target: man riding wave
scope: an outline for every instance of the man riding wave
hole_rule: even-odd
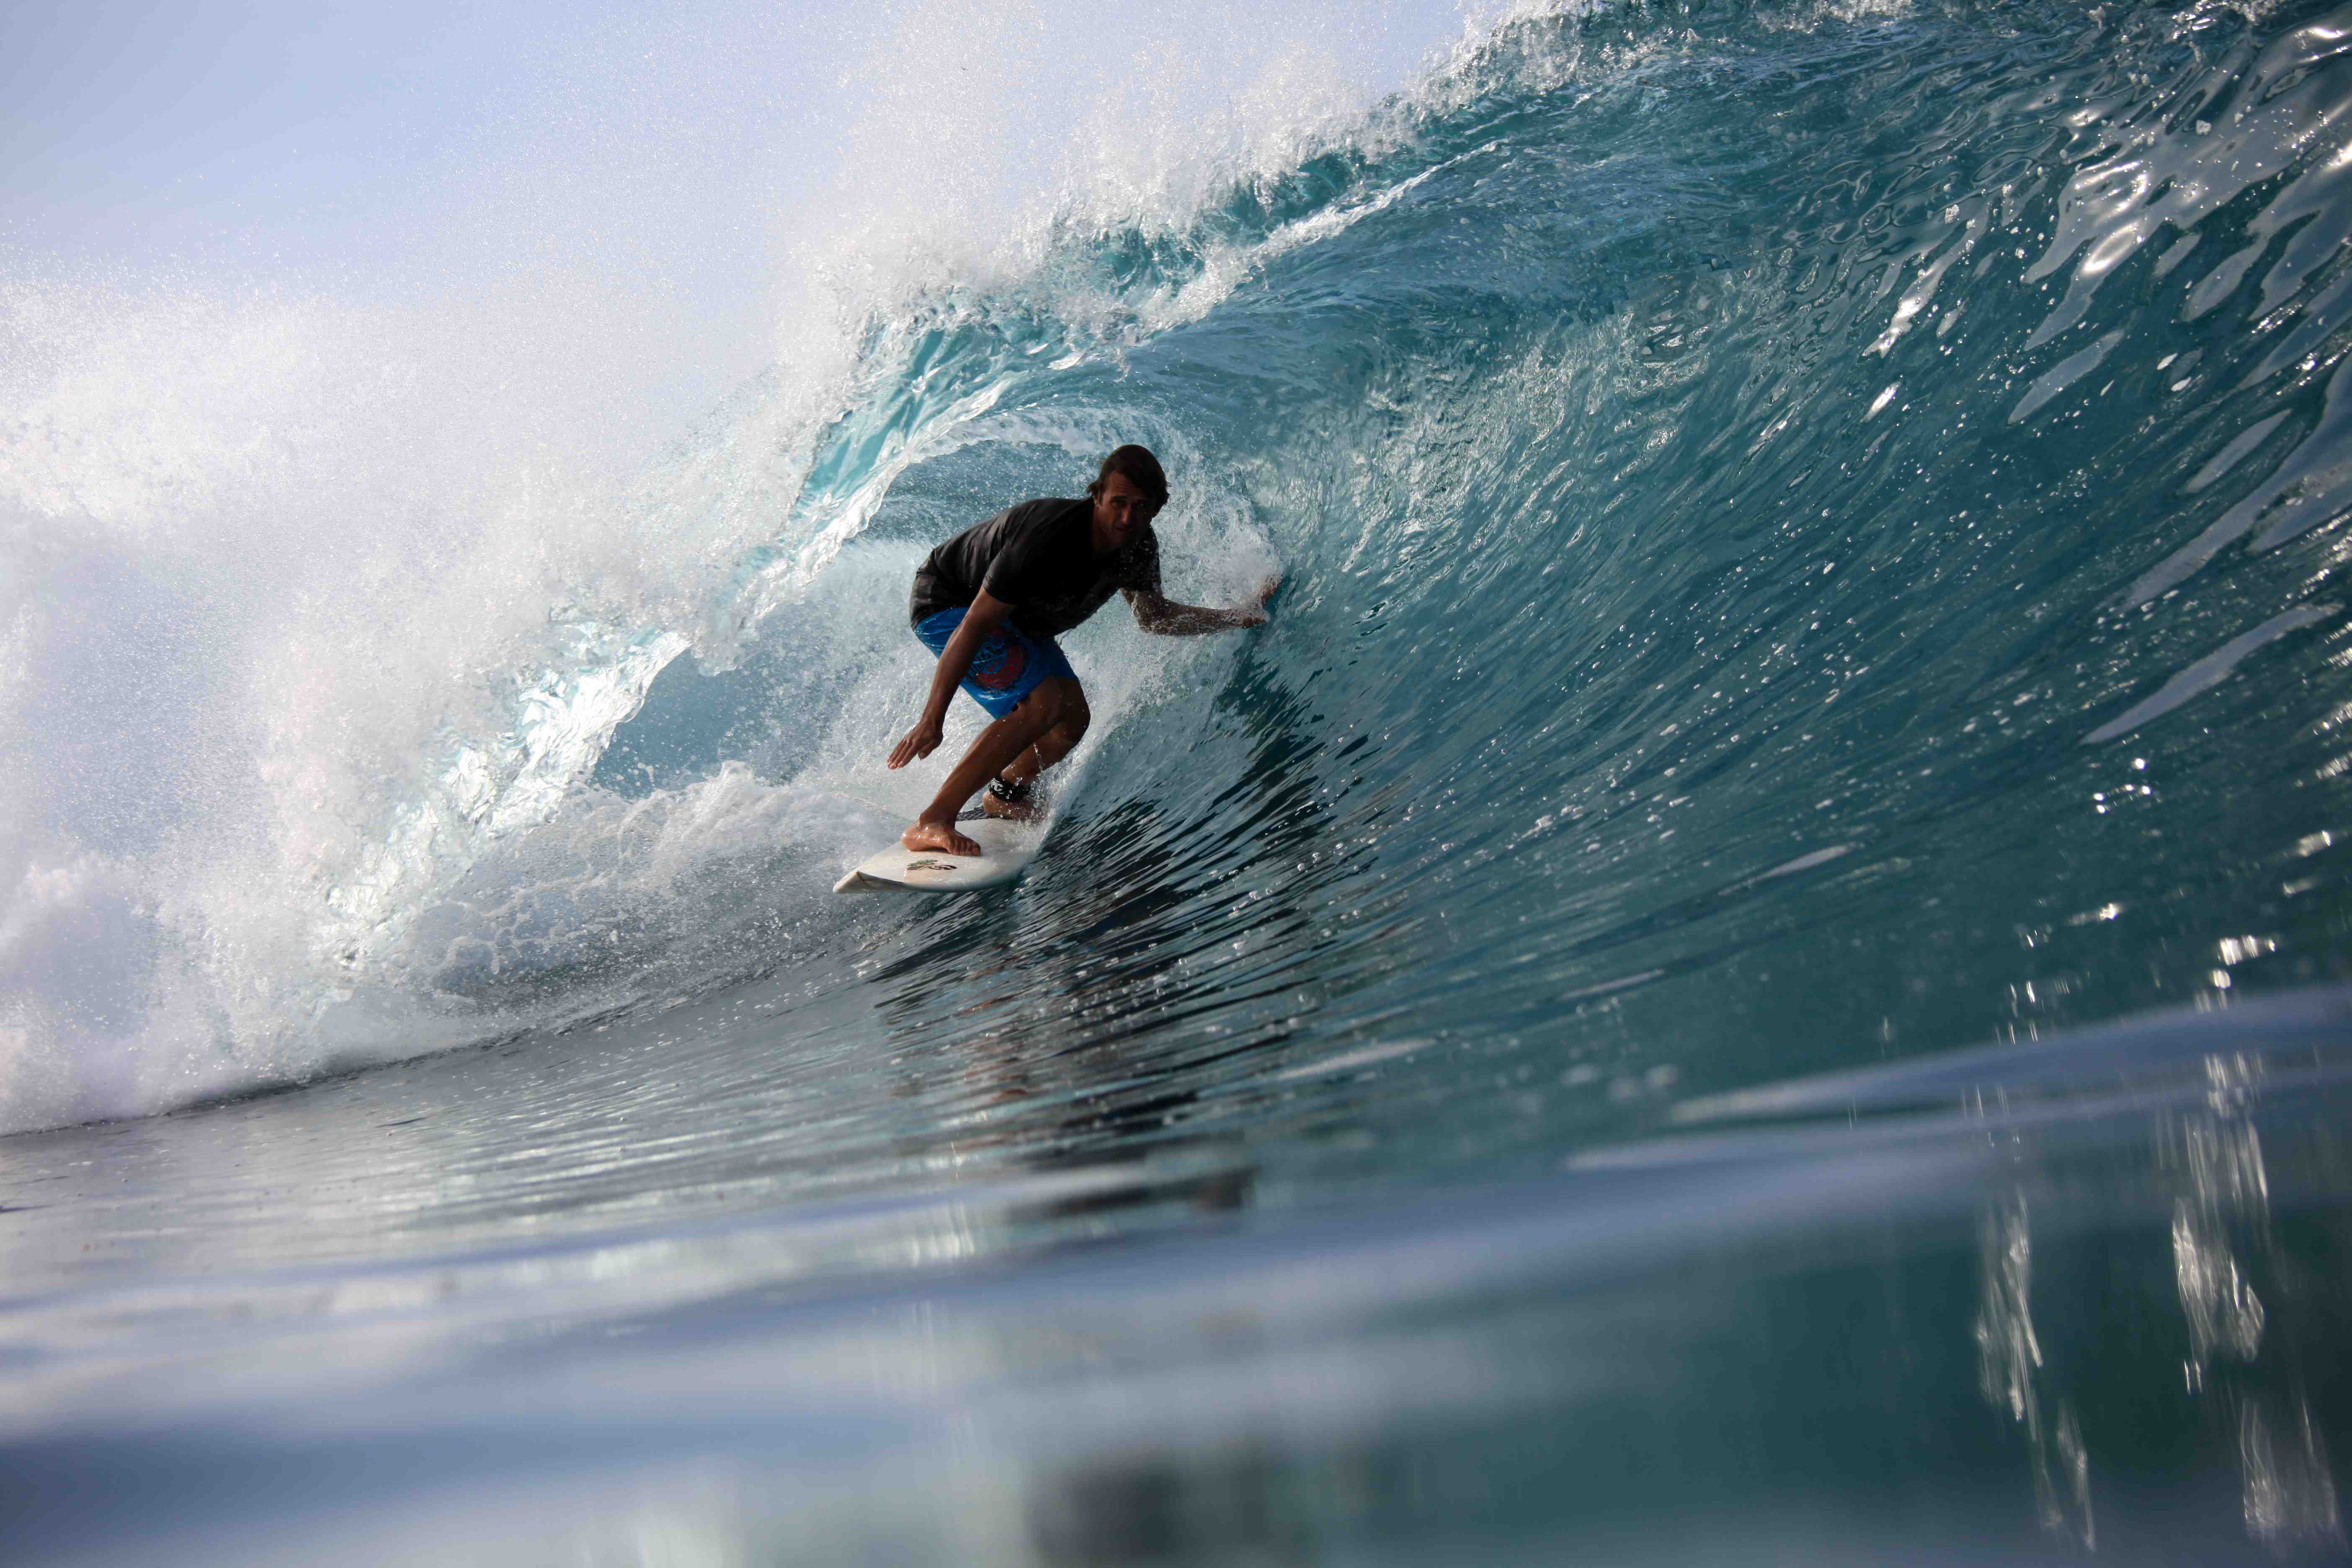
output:
[[[928,756],[940,744],[946,709],[960,684],[992,718],[900,841],[907,848],[978,857],[981,847],[953,826],[965,805],[985,784],[982,808],[993,816],[1034,816],[1034,780],[1077,745],[1091,720],[1084,691],[1055,638],[1091,616],[1116,590],[1123,594],[1143,630],[1162,635],[1192,635],[1263,626],[1278,575],[1261,584],[1256,606],[1225,610],[1176,604],[1161,595],[1158,543],[1150,521],[1166,503],[1169,485],[1155,455],[1141,446],[1125,445],[1108,454],[1084,499],[1039,499],[1020,503],[967,530],[934,550],[916,574],[909,612],[917,637],[940,657],[922,715],[888,756],[892,770]]]

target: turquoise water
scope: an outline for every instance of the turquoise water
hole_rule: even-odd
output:
[[[2346,640],[2352,11],[1909,5],[1592,8],[1496,24],[1410,90],[1173,209],[1058,213],[1010,270],[939,274],[873,308],[822,397],[782,363],[638,482],[632,536],[697,564],[667,599],[592,578],[536,647],[389,765],[289,958],[232,952],[194,1037],[107,1026],[130,1053],[15,1073],[0,1162],[5,1514],[28,1561],[292,1558],[850,1561],[2227,1560],[2341,1554],[2352,1201],[2344,1127],[2352,692]],[[1097,720],[1058,791],[1046,852],[1017,889],[959,901],[830,897],[931,785],[880,768],[926,678],[903,594],[930,543],[1015,498],[1076,491],[1102,448],[1154,445],[1178,492],[1160,525],[1177,596],[1223,601],[1279,563],[1275,623],[1247,636],[1160,643],[1108,612],[1067,640]],[[58,966],[29,983],[36,1027],[100,1016]]]

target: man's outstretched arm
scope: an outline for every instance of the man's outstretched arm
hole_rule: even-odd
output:
[[[1142,630],[1158,635],[1188,636],[1253,627],[1265,624],[1270,619],[1264,606],[1280,585],[1279,574],[1266,579],[1256,592],[1256,605],[1231,610],[1179,604],[1157,594],[1126,589],[1125,595]]]

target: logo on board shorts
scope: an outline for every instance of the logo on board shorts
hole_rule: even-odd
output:
[[[1028,656],[1022,643],[1001,633],[992,634],[978,652],[969,674],[974,683],[987,690],[1008,690],[1018,682],[1026,667]]]

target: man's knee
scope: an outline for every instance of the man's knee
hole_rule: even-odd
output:
[[[1057,679],[1049,679],[1043,681],[1020,701],[1014,711],[1041,732],[1055,726],[1063,718],[1067,710],[1067,696],[1062,689],[1065,683]]]
[[[1085,734],[1090,722],[1090,710],[1082,691],[1077,689],[1074,688],[1065,695],[1055,729],[1063,732],[1073,745]]]

